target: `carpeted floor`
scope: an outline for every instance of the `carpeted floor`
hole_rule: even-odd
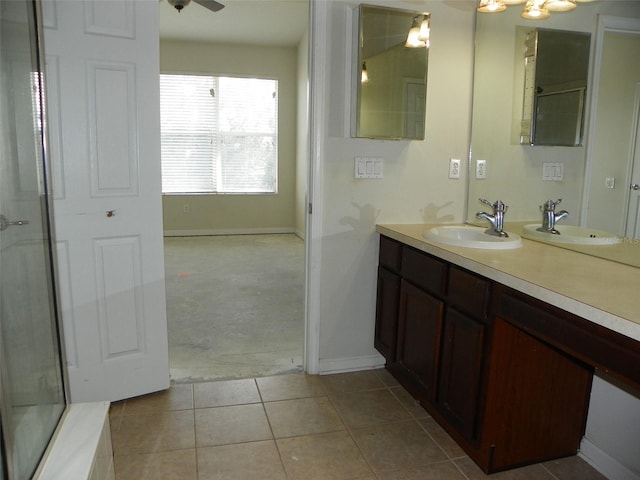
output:
[[[304,334],[304,242],[294,235],[270,234],[165,238],[165,262],[171,379],[177,383],[256,377],[301,371]]]

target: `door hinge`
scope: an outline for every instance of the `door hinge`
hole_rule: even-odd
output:
[[[309,203],[308,206],[308,214],[312,214],[312,203]]]

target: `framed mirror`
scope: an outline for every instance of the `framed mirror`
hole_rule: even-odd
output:
[[[425,136],[425,122],[430,13],[362,4],[359,8],[358,23],[358,55],[356,69],[357,73],[354,77],[356,96],[355,115],[353,115],[352,136],[362,138],[423,140]]]
[[[590,41],[591,33],[518,26],[516,30],[516,40],[522,51],[523,60],[521,66],[524,70],[523,101],[523,116],[521,124],[521,143],[536,146],[578,146],[582,144],[589,64]]]

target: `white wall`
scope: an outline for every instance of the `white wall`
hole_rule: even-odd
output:
[[[613,379],[602,374],[594,377],[591,395],[589,412],[585,436],[581,446],[581,454],[611,480],[640,480],[640,400],[640,391],[621,384]]]
[[[449,157],[465,159],[468,146],[472,82],[473,10],[461,9],[439,1],[412,2],[388,1],[385,5],[416,10],[426,10],[432,12],[432,25],[427,92],[426,137],[424,141],[387,141],[348,138],[349,120],[348,97],[350,81],[348,69],[351,52],[348,34],[351,28],[350,17],[354,4],[339,1],[320,2],[328,11],[328,26],[318,35],[326,40],[326,66],[319,75],[326,92],[324,100],[325,117],[320,119],[324,132],[321,163],[322,187],[320,194],[322,205],[321,269],[319,290],[320,372],[370,366],[382,361],[373,347],[378,239],[375,229],[376,223],[418,223],[462,221],[465,207],[465,179],[451,180],[447,178]],[[356,155],[384,157],[384,178],[377,180],[354,180],[354,159]]]

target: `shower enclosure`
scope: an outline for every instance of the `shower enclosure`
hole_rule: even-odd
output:
[[[0,409],[2,460],[0,467],[0,479],[30,479],[33,475],[66,408],[60,340],[56,311],[53,267],[54,263],[50,215],[50,195],[47,178],[43,62],[39,31],[40,3],[30,0],[0,1]]]

